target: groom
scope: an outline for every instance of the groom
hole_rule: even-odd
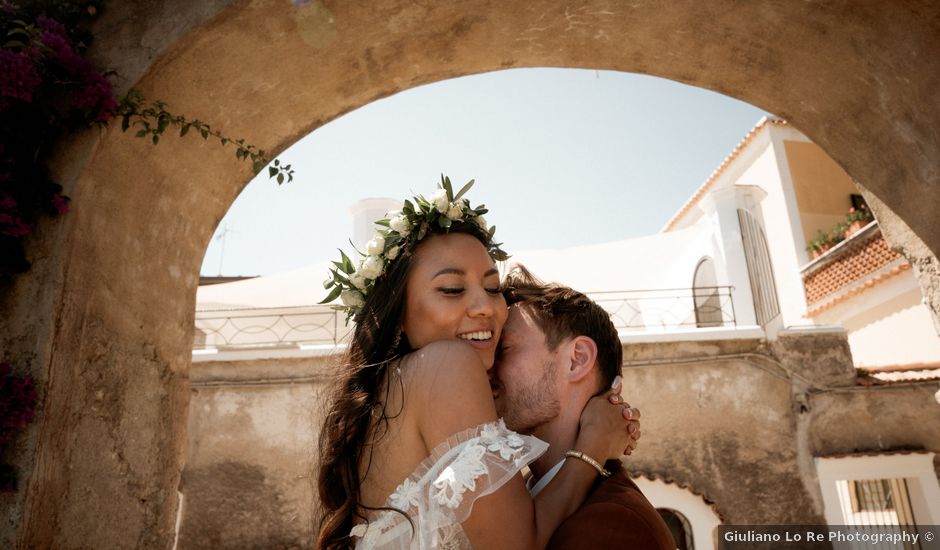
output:
[[[530,494],[536,495],[557,472],[566,459],[565,452],[572,449],[577,436],[581,412],[590,398],[609,387],[620,373],[622,354],[621,343],[606,311],[581,293],[559,285],[542,283],[518,265],[507,277],[506,286],[510,311],[500,342],[492,380],[497,411],[510,429],[537,436],[551,445],[544,455],[531,464]],[[671,550],[677,547],[660,516],[627,475],[619,461],[608,461],[604,467],[614,475],[599,479],[580,508],[560,525],[547,545],[549,549],[625,548]]]

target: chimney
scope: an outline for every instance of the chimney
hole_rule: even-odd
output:
[[[384,198],[365,198],[354,203],[348,208],[353,220],[353,234],[352,241],[359,250],[364,251],[365,245],[373,236],[378,228],[373,222],[387,217],[387,213],[393,211],[402,209],[403,201],[398,199]]]

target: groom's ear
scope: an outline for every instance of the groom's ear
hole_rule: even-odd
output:
[[[569,353],[570,363],[566,374],[569,382],[579,382],[589,375],[593,370],[596,364],[597,356],[597,346],[593,339],[583,335],[573,338],[566,347]]]

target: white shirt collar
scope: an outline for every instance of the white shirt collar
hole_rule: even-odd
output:
[[[535,478],[534,476],[530,477],[527,484],[528,489],[531,497],[535,497],[555,476],[559,472],[566,459],[562,459],[541,477],[533,487],[532,482]]]

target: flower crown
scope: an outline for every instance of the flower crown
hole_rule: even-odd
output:
[[[357,251],[362,257],[357,265],[340,249],[341,261],[332,261],[334,267],[330,269],[330,278],[324,282],[324,288],[332,290],[320,304],[328,303],[339,297],[343,305],[334,305],[333,309],[347,312],[347,321],[361,311],[366,297],[386,271],[390,263],[398,257],[403,247],[413,245],[424,238],[433,227],[438,227],[445,233],[458,224],[475,224],[490,236],[486,249],[494,261],[505,261],[509,256],[493,239],[496,227],[488,227],[483,216],[488,211],[483,204],[473,208],[464,196],[474,183],[472,179],[455,194],[449,179],[442,175],[437,191],[428,199],[421,195],[413,196],[414,202],[405,199],[402,210],[388,213],[388,218],[374,222],[379,228],[373,238],[367,243],[365,252]]]

